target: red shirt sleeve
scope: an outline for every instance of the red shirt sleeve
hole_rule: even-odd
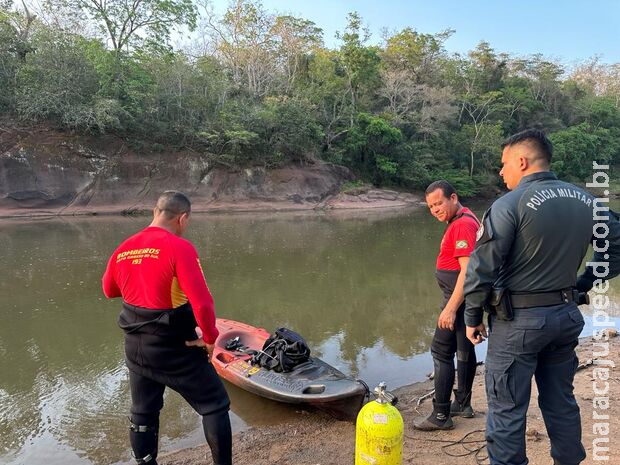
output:
[[[121,297],[121,293],[120,289],[117,284],[114,274],[114,270],[116,261],[116,250],[107,263],[107,267],[104,274],[102,278],[102,289],[105,296],[109,298]]]
[[[178,280],[179,286],[187,297],[192,307],[198,325],[202,331],[204,341],[209,344],[213,344],[219,333],[215,324],[216,319],[213,299],[208,287],[200,264],[198,255],[193,245],[188,241],[178,241],[178,245],[179,249],[176,254],[176,275]]]
[[[477,225],[472,222],[474,221],[460,221],[459,223],[454,225],[453,231],[451,235],[451,239],[453,242],[454,251],[453,256],[454,258],[463,257],[469,257],[473,251],[476,241]]]

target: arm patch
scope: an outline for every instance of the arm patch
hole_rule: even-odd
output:
[[[484,243],[492,239],[493,235],[493,231],[489,217],[488,219],[491,209],[490,207],[484,214],[478,230],[476,236],[476,241]]]

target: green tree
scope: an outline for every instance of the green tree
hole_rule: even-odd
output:
[[[399,129],[391,125],[385,119],[366,113],[359,113],[357,119],[357,123],[347,134],[341,149],[344,154],[343,159],[347,161],[359,172],[365,177],[380,185],[386,182],[395,183],[398,179],[398,174],[401,167],[398,160],[399,146],[402,141],[402,134]]]
[[[498,91],[503,85],[504,78],[506,74],[506,56],[500,55],[498,56],[488,42],[482,40],[473,51],[469,51],[469,59],[462,75],[462,83],[466,94],[484,94],[490,92]]]
[[[89,49],[98,45],[96,40],[89,41],[81,37],[43,28],[38,28],[33,38],[33,44],[37,52],[27,55],[17,75],[17,110],[20,117],[25,120],[36,121],[47,119],[54,121],[61,126],[91,130],[95,129],[102,131],[109,127],[118,127],[117,123],[122,111],[112,103],[98,98],[99,79],[94,65],[89,56]]]
[[[541,103],[534,98],[529,89],[529,83],[526,78],[515,76],[508,76],[505,80],[505,85],[502,89],[497,101],[494,105],[494,115],[503,122],[503,126],[505,134],[511,134],[540,123],[538,117],[542,109]]]
[[[463,101],[463,108],[465,115],[464,120],[468,122],[461,126],[461,132],[465,135],[465,139],[469,141],[469,174],[473,177],[476,157],[488,153],[488,148],[493,145],[497,146],[497,142],[502,139],[502,129],[501,124],[495,123],[491,119],[495,104],[502,94],[498,90],[480,95],[468,95]]]
[[[533,117],[539,125],[551,129],[556,129],[563,126],[562,122],[567,120],[565,96],[562,92],[560,77],[566,72],[561,64],[546,59],[540,54],[536,54],[530,57],[523,59],[512,60],[510,64],[513,75],[523,77],[528,88],[531,98],[539,104],[538,110]]]
[[[349,97],[350,90],[349,82],[340,65],[338,58],[338,52],[323,49],[319,49],[309,58],[308,72],[305,84],[299,88],[297,92],[313,104],[317,116],[317,120],[323,129],[324,137],[324,152],[336,162],[341,161],[332,149],[334,145],[350,130],[351,101]]]
[[[591,173],[592,160],[597,159],[598,138],[592,132],[590,127],[586,122],[551,134],[550,139],[554,146],[554,156],[552,162],[552,169],[562,178],[573,180],[581,180]]]
[[[474,177],[474,167],[481,165],[480,167],[485,170],[492,170],[495,165],[494,159],[497,155],[499,147],[503,139],[503,132],[501,122],[478,121],[477,123],[470,123],[462,125],[459,132],[459,138],[466,143],[469,154],[469,173],[470,177]],[[478,159],[478,165],[475,164]]]
[[[192,30],[196,27],[197,11],[191,0],[137,0],[130,2],[123,0],[50,0],[52,6],[56,3],[82,17],[95,23],[100,31],[106,38],[106,44],[111,47],[112,57],[106,94],[108,98],[120,100],[119,104],[125,105],[127,99],[131,99],[131,94],[136,92],[131,87],[136,84],[133,63],[129,53],[142,49],[160,52],[168,50],[169,39],[173,31],[186,27]]]
[[[272,29],[276,42],[275,54],[278,67],[283,76],[283,90],[286,94],[291,91],[294,85],[301,77],[303,73],[307,71],[309,56],[322,45],[322,30],[311,21],[291,16],[278,16],[275,20]]]
[[[269,93],[277,80],[276,72],[275,51],[277,44],[274,28],[276,21],[275,16],[267,12],[259,0],[233,0],[220,20],[214,14],[206,9],[206,18],[204,26],[211,38],[212,43],[218,57],[231,73],[233,81],[239,89],[244,89],[250,96],[261,97]]]
[[[271,151],[276,159],[286,162],[303,162],[308,159],[312,159],[318,150],[322,136],[321,129],[314,119],[314,113],[311,108],[309,102],[283,97],[270,97],[265,102],[265,108],[262,113],[263,124],[261,132],[266,145],[266,149]]]
[[[131,2],[123,0],[64,0],[72,7],[96,22],[102,33],[106,35],[113,51],[117,53],[147,44],[167,44],[173,30],[186,26],[191,30],[195,29],[197,16],[196,8],[191,0],[138,0]]]
[[[422,34],[408,27],[387,38],[385,48],[381,55],[383,69],[407,71],[414,83],[419,84],[425,83],[430,84],[435,84],[439,75],[439,68],[445,56],[444,42],[455,32],[451,29],[435,34]]]
[[[350,118],[350,125],[353,126],[357,112],[370,109],[372,100],[380,82],[379,68],[380,60],[377,47],[370,47],[363,45],[368,41],[370,34],[367,28],[363,27],[361,18],[357,12],[350,12],[348,16],[348,23],[344,33],[338,33],[337,36],[342,42],[338,55],[341,68],[344,72],[347,79],[351,109]]]
[[[32,31],[36,28],[37,24],[35,15],[31,13],[26,4],[22,2],[22,9],[18,10],[14,8],[12,0],[0,0],[0,110],[13,110],[15,103],[16,81],[17,70],[28,54],[33,51],[31,40]]]

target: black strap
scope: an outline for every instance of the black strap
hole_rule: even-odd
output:
[[[137,464],[140,465],[146,464],[150,462],[156,458],[151,454],[149,454],[144,457],[140,458],[134,456],[134,460],[135,459]]]
[[[449,224],[463,217],[463,216],[467,216],[475,220],[478,225],[480,225],[480,222],[474,215],[467,212],[462,212],[458,214],[449,221]]]
[[[132,432],[139,433],[145,433],[151,431],[158,431],[158,426],[140,425],[134,424],[130,419],[130,429]]]
[[[577,301],[577,296],[575,291],[572,287],[560,290],[541,293],[515,294],[511,294],[510,298],[513,308],[522,308],[541,307],[558,305]]]

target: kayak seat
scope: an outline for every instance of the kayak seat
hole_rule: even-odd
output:
[[[308,380],[312,380],[324,376],[326,370],[324,366],[314,363],[312,359],[310,361],[300,364],[290,373],[298,378],[303,378]]]

